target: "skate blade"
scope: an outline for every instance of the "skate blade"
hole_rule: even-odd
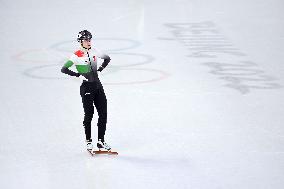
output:
[[[105,154],[106,155],[118,155],[118,152],[108,151],[97,150],[91,151],[93,150],[88,150],[88,151],[92,156],[95,155]]]
[[[108,151],[96,150],[92,152],[95,154],[101,154],[114,155],[118,155],[118,152]]]

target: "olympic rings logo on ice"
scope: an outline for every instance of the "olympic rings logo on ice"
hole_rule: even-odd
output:
[[[142,44],[137,41],[129,39],[113,38],[97,38],[95,43],[100,45],[95,45],[103,48],[104,44],[107,44],[105,49],[109,48],[106,52],[111,56],[111,62],[105,70],[101,73],[102,77],[100,77],[103,83],[107,85],[120,85],[139,84],[155,82],[165,79],[171,75],[161,70],[141,67],[142,66],[154,62],[154,57],[150,55],[141,53],[125,52],[138,47]],[[40,64],[42,65],[33,66],[23,71],[23,75],[36,79],[46,79],[48,80],[71,79],[60,72],[61,68],[68,58],[74,51],[78,42],[70,40],[54,44],[45,49],[32,49],[20,52],[12,57],[14,59],[18,61],[25,62],[28,64]],[[120,46],[116,47],[118,43]]]

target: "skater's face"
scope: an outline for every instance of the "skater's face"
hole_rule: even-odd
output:
[[[81,44],[84,48],[89,49],[91,48],[91,39],[87,40],[82,40],[82,43]]]

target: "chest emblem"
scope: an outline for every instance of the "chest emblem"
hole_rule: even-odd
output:
[[[84,56],[84,52],[80,50],[79,50],[75,52],[75,56],[76,55],[79,57],[83,57]]]

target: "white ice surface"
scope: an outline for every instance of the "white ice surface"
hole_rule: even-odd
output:
[[[284,80],[284,27],[283,0],[186,0],[166,1],[134,0],[74,1],[0,0],[0,67],[0,189],[60,189],[64,188],[73,189],[109,189],[113,188],[162,189],[282,189],[284,184],[284,94],[283,90]],[[83,110],[79,93],[80,81],[61,74],[60,69],[66,59],[78,45],[75,41],[78,30],[87,29],[94,33],[94,45],[110,54],[112,60],[109,67],[100,74],[108,100],[108,119],[106,141],[120,154],[116,157],[92,157],[85,151],[84,134],[82,125]],[[244,56],[210,52],[216,57],[197,57],[191,56],[197,46],[215,39],[214,32]],[[97,114],[93,120],[93,139],[97,134],[96,122]],[[241,82],[243,88],[236,88],[236,82],[245,77]],[[193,25],[200,32],[195,34]],[[184,44],[186,38],[188,47]]]

